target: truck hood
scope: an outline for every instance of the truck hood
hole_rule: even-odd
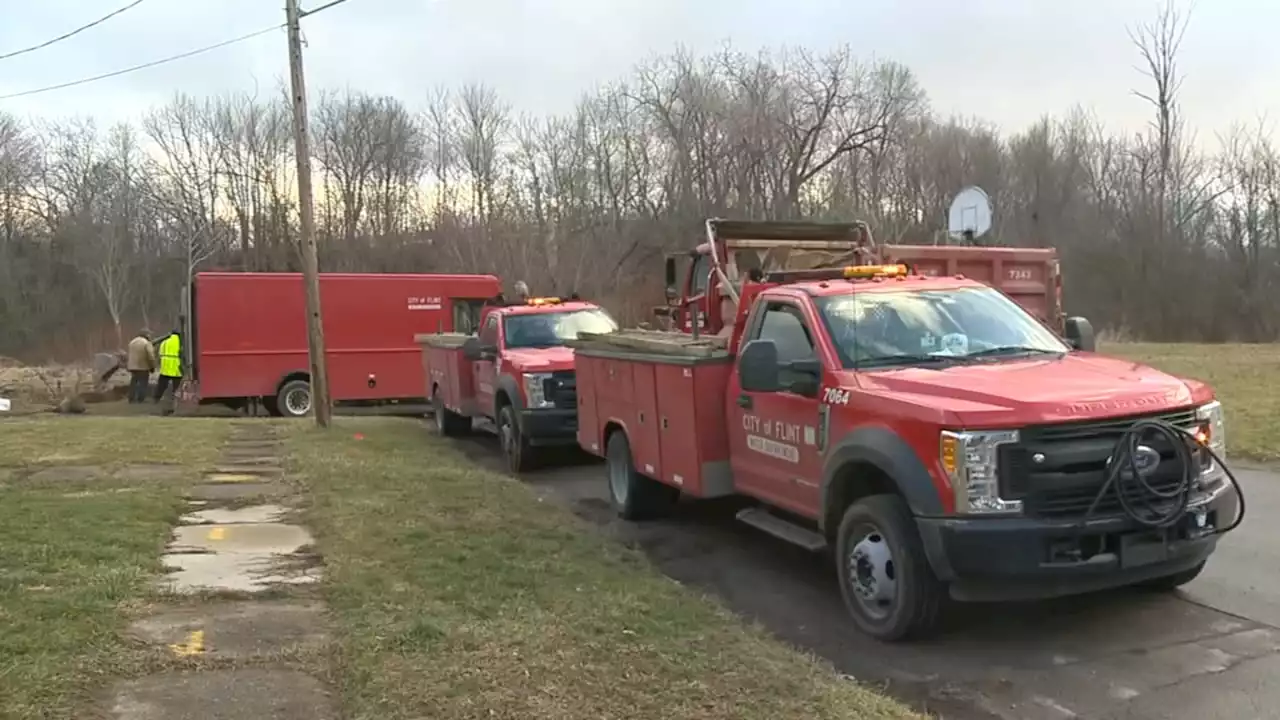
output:
[[[574,366],[574,352],[572,348],[564,347],[552,347],[548,348],[535,348],[508,350],[504,352],[504,361],[519,370],[527,372],[549,372],[561,370],[572,370]]]
[[[1187,381],[1141,364],[1088,353],[1074,353],[1058,358],[1029,358],[959,365],[939,369],[917,368],[860,373],[857,382],[863,390],[885,394],[954,414],[962,425],[973,427],[1062,422],[1150,413],[1180,408],[1213,399],[1211,389],[1196,381]]]

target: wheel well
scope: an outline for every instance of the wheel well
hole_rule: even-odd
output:
[[[603,455],[607,450],[608,444],[611,437],[615,432],[625,432],[625,431],[621,424],[615,421],[609,421],[603,429],[602,436],[603,444],[601,448],[601,454]]]
[[[881,494],[902,495],[893,479],[879,467],[869,462],[851,462],[841,466],[832,478],[825,502],[823,528],[828,538],[834,538],[845,512],[850,505],[865,497]]]
[[[296,380],[300,380],[309,382],[309,373],[304,371],[295,371],[283,377],[277,385],[275,394],[272,396],[274,397],[279,394],[280,390],[287,384]]]

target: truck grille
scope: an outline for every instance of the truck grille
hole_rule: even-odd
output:
[[[1172,412],[1088,422],[1026,427],[1020,431],[1020,443],[1001,447],[999,468],[1001,495],[1007,499],[1023,499],[1026,515],[1045,518],[1066,518],[1082,516],[1087,512],[1106,480],[1106,463],[1123,433],[1139,420],[1159,419],[1184,428],[1194,427],[1197,421],[1195,407]],[[1173,447],[1163,438],[1152,437],[1145,443],[1160,453],[1162,462],[1147,483],[1163,491],[1174,489],[1182,479],[1182,469],[1176,461]],[[1094,513],[1098,516],[1113,515],[1122,511],[1114,489],[1099,501]],[[1142,504],[1135,487],[1128,492],[1135,503]],[[1033,458],[1037,453],[1044,456],[1043,462],[1034,462]]]
[[[575,372],[571,370],[553,372],[551,377],[544,381],[544,396],[554,403],[555,408],[572,409],[577,409],[577,400],[576,377]]]

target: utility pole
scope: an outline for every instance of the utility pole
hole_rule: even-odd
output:
[[[329,391],[322,320],[317,250],[315,234],[308,115],[303,68],[300,23],[301,14],[296,0],[286,0],[286,13],[293,106],[293,120],[300,219],[300,242],[306,299],[312,409],[318,426],[326,428],[330,425],[332,408]]]

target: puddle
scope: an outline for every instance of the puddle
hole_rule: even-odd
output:
[[[276,523],[288,512],[287,508],[276,505],[259,505],[235,509],[215,508],[193,512],[182,517],[179,523],[186,525],[223,524],[230,525],[272,523]]]
[[[161,586],[174,592],[189,593],[211,590],[248,592],[260,592],[281,584],[297,585],[315,583],[322,575],[321,567],[308,567],[290,555],[313,543],[311,535],[303,527],[274,523],[232,524],[180,526],[174,530],[174,539],[161,561],[171,572],[160,581]]]
[[[308,531],[300,526],[275,523],[248,523],[232,525],[203,525],[181,526],[174,529],[173,540],[168,549],[170,553],[195,552],[226,554],[251,554],[284,555],[290,554],[308,545],[314,544],[314,540]]]

